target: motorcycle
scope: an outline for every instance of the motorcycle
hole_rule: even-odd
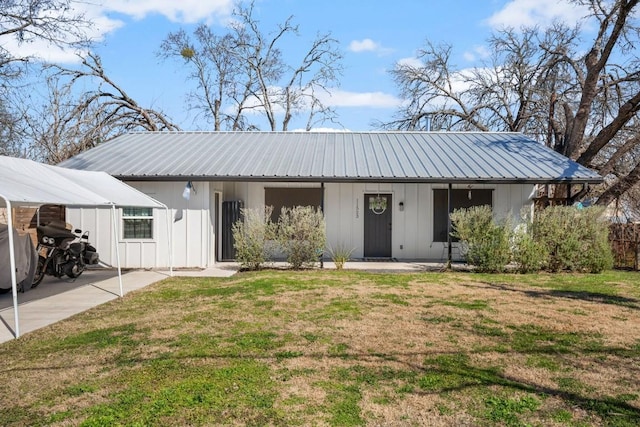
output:
[[[77,229],[72,232],[67,229],[64,223],[52,222],[44,226],[37,226],[37,232],[38,244],[36,250],[38,254],[38,262],[32,286],[36,287],[43,279],[46,274],[61,278],[65,275],[71,278],[78,278],[83,272],[86,265],[96,265],[99,261],[99,256],[96,250],[88,241],[89,232]]]

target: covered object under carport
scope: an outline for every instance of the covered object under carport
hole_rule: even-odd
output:
[[[114,231],[114,239],[119,240],[118,225],[116,218],[116,207],[143,207],[168,209],[165,205],[103,172],[93,172],[67,169],[43,164],[29,160],[0,156],[0,207],[6,207],[8,228],[13,229],[12,206],[39,206],[45,204],[56,204],[79,207],[93,206],[98,207],[111,207],[111,220]],[[15,327],[14,336],[20,337],[17,293],[15,251],[13,232],[8,232],[8,238],[10,255],[12,292],[14,305]],[[116,240],[116,254],[121,296],[123,295],[118,245]],[[171,227],[168,214],[167,214],[167,229]],[[171,260],[171,244],[169,240],[169,252]],[[169,237],[172,233],[168,230]]]

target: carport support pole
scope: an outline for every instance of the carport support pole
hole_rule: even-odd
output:
[[[5,200],[7,213],[8,231],[8,238],[10,257],[11,280],[12,284],[12,293],[14,309],[14,320],[15,324],[14,337],[17,338],[20,336],[19,320],[18,311],[17,288],[16,266],[15,259],[15,251],[13,235],[13,223],[11,202],[3,196],[0,196]]]
[[[448,184],[447,201],[447,242],[448,250],[447,265],[447,269],[451,269],[452,257],[452,238],[451,234],[452,228],[451,220],[452,200],[451,194],[452,192],[452,184],[450,183]]]
[[[164,207],[167,220],[168,245],[169,267],[169,272],[171,277],[173,277],[173,254],[172,256],[173,248],[172,244],[173,238],[172,239],[173,230],[173,222],[170,221],[170,216],[168,207],[165,204]]]
[[[118,273],[119,285],[120,297],[123,297],[123,287],[121,270],[119,248],[119,239],[117,223],[116,216],[116,209],[114,204],[112,204],[112,219],[114,236],[116,251],[116,256]]]

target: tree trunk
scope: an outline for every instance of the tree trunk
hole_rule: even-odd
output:
[[[624,177],[620,179],[606,190],[597,200],[597,204],[606,206],[619,197],[640,181],[640,163],[638,163],[630,173]]]

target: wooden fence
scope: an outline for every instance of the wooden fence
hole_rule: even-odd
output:
[[[623,268],[636,270],[640,270],[640,224],[611,224],[610,231],[609,237],[614,255],[614,266],[617,268]]]
[[[12,213],[14,225],[20,235],[29,234],[36,245],[37,243],[37,236],[36,232],[37,220],[37,207],[18,207],[12,208]],[[40,208],[40,224],[47,224],[54,220],[65,221],[65,210],[64,206],[56,205],[42,205]],[[7,223],[6,207],[0,210],[0,222]]]

